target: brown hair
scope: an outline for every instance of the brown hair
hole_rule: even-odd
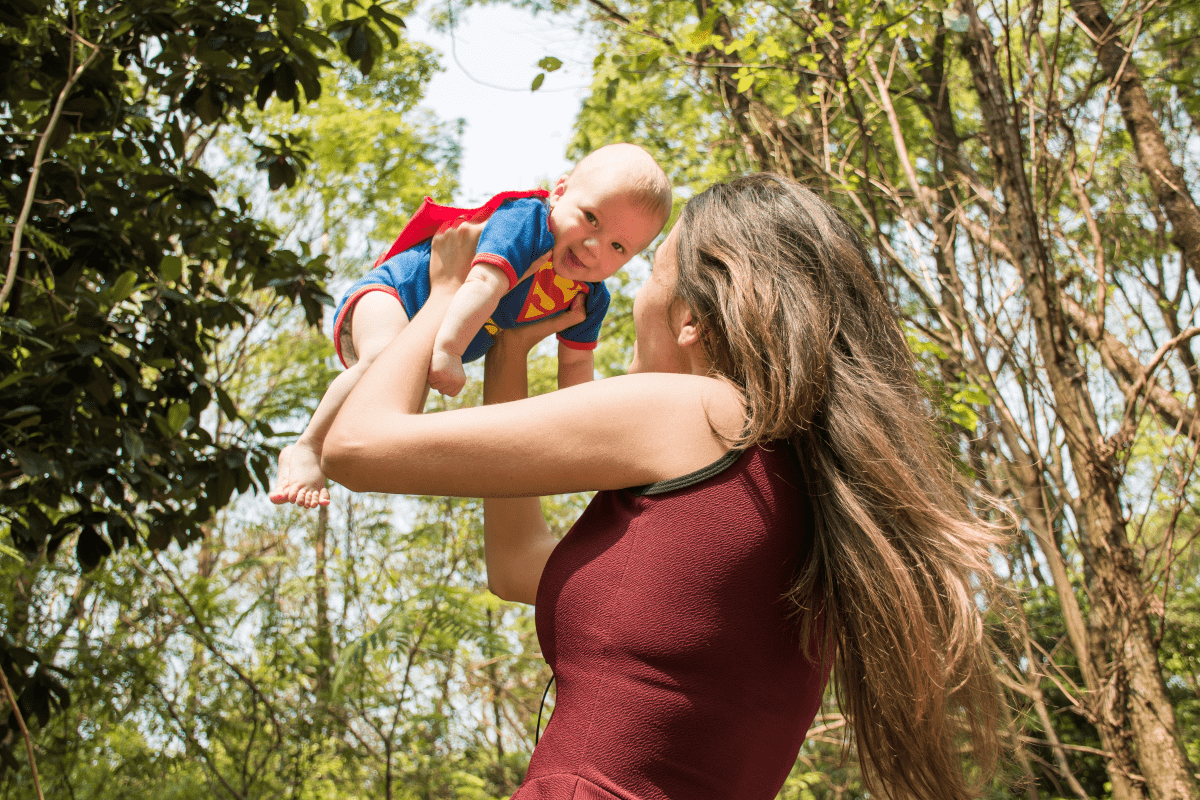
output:
[[[821,641],[816,657],[832,660],[837,699],[850,722],[867,786],[879,783],[887,797],[957,800],[973,795],[957,745],[965,733],[984,776],[994,767],[999,700],[976,595],[990,578],[989,548],[1004,539],[1000,527],[977,519],[965,499],[970,496],[937,443],[926,400],[914,376],[910,351],[869,256],[856,233],[831,206],[794,181],[763,173],[712,187],[688,202],[680,218],[676,298],[691,309],[717,376],[733,382],[744,393],[748,419],[738,445],[785,440],[794,448],[811,497],[815,530],[790,595],[801,621],[802,641]]]

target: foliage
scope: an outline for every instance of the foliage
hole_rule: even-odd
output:
[[[0,11],[0,66],[7,77],[0,92],[4,252],[13,252],[0,301],[0,442],[0,511],[8,538],[27,564],[10,583],[0,664],[17,691],[26,716],[41,723],[69,701],[61,672],[28,633],[33,606],[63,599],[37,596],[37,574],[71,540],[79,569],[88,573],[125,545],[143,544],[153,550],[194,542],[235,493],[265,486],[271,452],[263,441],[273,433],[264,420],[245,418],[211,370],[218,342],[249,323],[253,313],[248,297],[261,292],[301,309],[309,325],[321,319],[328,259],[302,242],[294,251],[281,247],[278,230],[254,216],[245,197],[224,198],[201,158],[212,139],[238,122],[272,188],[294,185],[306,155],[289,137],[256,136],[247,116],[276,97],[296,109],[321,95],[324,55],[344,54],[366,75],[383,53],[383,36],[395,46],[400,19],[382,7],[347,4],[344,18],[327,7],[315,19],[295,0],[249,3],[57,3],[23,0]],[[11,713],[0,755],[12,767]]]

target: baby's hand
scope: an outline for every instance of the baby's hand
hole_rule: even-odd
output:
[[[465,384],[466,377],[461,358],[443,350],[435,348],[433,352],[427,381],[430,387],[447,396],[458,396]]]

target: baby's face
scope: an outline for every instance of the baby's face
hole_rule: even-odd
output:
[[[560,180],[551,195],[550,203],[549,228],[555,239],[551,260],[556,273],[571,280],[590,282],[600,281],[613,275],[637,253],[649,246],[665,221],[641,208],[623,188],[594,174],[581,174],[578,169],[575,174]]]

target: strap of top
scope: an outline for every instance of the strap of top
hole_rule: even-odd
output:
[[[632,487],[628,490],[637,496],[657,495],[689,487],[699,483],[722,472],[734,464],[746,451],[741,449],[731,449],[715,462],[685,475],[639,487]]]

